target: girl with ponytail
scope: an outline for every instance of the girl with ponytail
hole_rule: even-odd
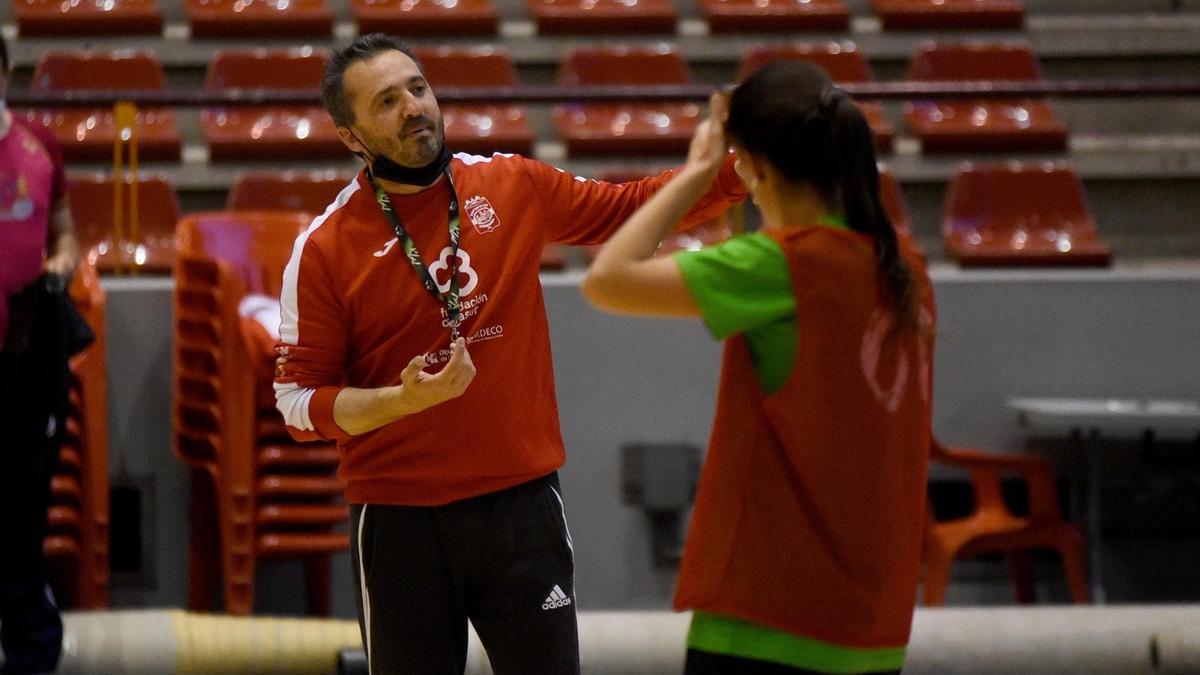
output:
[[[693,609],[686,673],[887,673],[901,670],[909,637],[919,571],[930,425],[934,308],[931,286],[919,255],[894,229],[881,205],[873,139],[859,108],[819,68],[800,61],[781,61],[763,68],[727,95],[713,94],[708,119],[697,128],[685,167],[624,225],[597,257],[581,287],[586,299],[603,310],[634,315],[699,317],[725,346],[716,416],[689,529],[674,600],[677,610]],[[731,145],[740,175],[762,215],[763,229],[707,249],[653,258],[657,245],[708,187]]]

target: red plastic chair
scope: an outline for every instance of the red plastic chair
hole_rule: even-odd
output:
[[[108,606],[110,573],[109,564],[109,507],[107,399],[107,379],[105,349],[105,296],[94,267],[85,261],[80,265],[70,288],[70,294],[81,314],[97,338],[92,344],[71,359],[68,409],[58,467],[52,479],[52,501],[48,513],[48,527],[43,549],[51,562],[52,578],[61,604],[84,609],[100,609]]]
[[[479,36],[496,34],[498,25],[498,13],[491,0],[350,0],[349,7],[358,25],[359,34],[382,32],[403,35],[428,35]]]
[[[1063,151],[1067,145],[1067,128],[1057,117],[1049,104],[1042,100],[1026,99],[980,99],[966,100],[921,101],[905,104],[906,124],[922,142],[926,152],[957,151]],[[926,43],[919,47],[909,64],[908,79],[914,81],[1036,81],[1042,80],[1041,69],[1030,47],[1023,43],[970,43],[948,44]]]
[[[300,106],[237,106],[201,110],[201,126],[213,160],[285,159],[332,158],[348,156],[349,152],[338,137],[336,126],[324,108],[318,105]],[[324,52],[305,47],[285,50],[233,50],[220,52],[209,66],[204,89],[211,91],[238,89],[318,90],[327,58]]]
[[[162,33],[163,19],[156,0],[85,0],[77,2],[63,2],[59,0],[13,0],[12,7],[20,37],[32,37],[104,35],[157,34]]]
[[[1024,24],[1024,0],[871,0],[872,11],[879,17],[885,30],[989,29],[1021,29]]]
[[[272,210],[303,211],[314,216],[322,214],[344,188],[349,184],[353,176],[335,171],[290,171],[286,172],[255,172],[241,175],[231,188],[226,204],[227,210]]]
[[[1033,572],[1029,552],[1035,549],[1049,549],[1057,551],[1061,557],[1073,602],[1083,604],[1088,602],[1089,594],[1084,563],[1084,537],[1079,527],[1064,521],[1060,513],[1052,466],[1043,458],[1027,454],[1013,455],[997,455],[975,450],[949,448],[933,440],[930,460],[952,467],[966,469],[970,475],[975,505],[971,514],[963,518],[938,522],[930,515],[926,522],[923,557],[923,605],[943,605],[952,561],[989,553],[1003,553],[1008,559],[1018,602],[1031,603],[1034,599]],[[1023,517],[1013,514],[1006,505],[1000,487],[1000,478],[1006,474],[1013,474],[1023,479],[1028,491],[1029,513]]]
[[[277,38],[330,37],[333,26],[333,15],[325,0],[182,0],[192,38]]]
[[[852,42],[829,42],[812,44],[797,43],[754,47],[744,55],[738,70],[737,81],[743,81],[760,68],[775,61],[786,59],[805,60],[823,68],[836,83],[867,83],[875,80],[868,62]],[[884,153],[889,152],[893,149],[895,132],[892,124],[885,116],[881,105],[874,101],[856,101],[871,128],[875,141],[877,152]]]
[[[30,87],[35,92],[78,90],[125,90],[134,89],[159,90],[165,88],[165,74],[161,63],[149,53],[122,50],[110,52],[50,52],[43,55],[36,65]],[[26,115],[26,120],[49,128],[59,141],[67,160],[111,160],[117,131],[112,108],[64,108],[31,110]],[[144,160],[179,160],[181,140],[172,110],[165,108],[143,108],[138,111],[135,118],[139,159]]]
[[[526,0],[527,7],[534,18],[539,34],[628,34],[675,33],[678,16],[672,0]]]
[[[721,33],[819,31],[847,31],[849,27],[851,12],[842,0],[810,0],[806,2],[797,2],[793,0],[699,0],[698,5],[712,32]]]
[[[565,141],[568,154],[578,155],[625,154],[684,154],[701,116],[701,107],[693,103],[668,102],[657,102],[582,104],[563,104],[554,109],[556,131]],[[688,84],[691,78],[687,64],[675,48],[663,46],[658,48],[622,47],[579,49],[569,52],[560,69],[557,81],[563,86]]]
[[[447,142],[453,150],[471,153],[488,154],[495,152],[508,152],[527,155],[531,154],[534,138],[524,106],[511,104],[447,104],[442,107]],[[507,52],[489,47],[443,47],[418,49],[416,53],[421,61],[426,75],[435,92],[440,88],[449,87],[469,88],[517,85],[517,73]]]
[[[173,186],[164,177],[142,177],[138,179],[138,237],[133,239],[130,224],[130,184],[126,181],[122,186],[123,218],[123,247],[119,251],[115,241],[113,222],[114,195],[111,175],[97,173],[89,175],[74,175],[68,179],[69,206],[79,242],[86,259],[104,273],[125,269],[154,274],[171,274],[175,258],[175,227],[180,215],[180,206]]]
[[[222,578],[225,611],[244,615],[253,611],[255,571],[259,558],[301,558],[307,566],[310,611],[328,616],[330,610],[330,555],[349,549],[344,527],[348,515],[335,471],[340,457],[332,444],[295,444],[288,436],[272,402],[273,351],[255,336],[256,323],[239,315],[239,303],[249,292],[278,298],[284,268],[290,257],[294,239],[312,217],[304,212],[231,211],[194,214],[181,220],[178,231],[179,249],[175,292],[174,453],[193,470],[189,543],[190,609],[209,610],[218,569]]]
[[[1111,250],[1098,237],[1095,222],[1086,204],[1082,183],[1072,168],[1064,164],[1047,162],[1023,164],[963,165],[950,182],[943,217],[943,236],[947,253],[963,266],[1104,266],[1111,262]]]

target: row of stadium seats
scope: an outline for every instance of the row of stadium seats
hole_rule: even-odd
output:
[[[1053,162],[963,165],[951,181],[941,224],[946,253],[963,266],[1046,265],[1107,265],[1111,259],[1110,249],[1098,237],[1096,223],[1088,207],[1081,181],[1068,165]],[[147,176],[122,187],[127,192],[136,185],[136,199],[126,194],[122,198],[127,204],[136,202],[139,215],[136,234],[127,223],[122,223],[121,246],[115,244],[113,222],[113,190],[110,176],[99,174],[72,177],[68,183],[72,215],[88,259],[105,271],[132,267],[151,274],[176,272],[176,224],[181,218],[178,198],[167,179]],[[309,218],[323,211],[352,177],[332,171],[316,172],[252,173],[243,175],[232,188],[225,208],[232,210],[287,210],[307,213]],[[660,250],[692,249],[727,238],[735,228],[724,218],[673,236]],[[912,227],[902,190],[886,168],[881,173],[881,190],[886,208],[898,231],[911,236]],[[561,247],[552,244],[543,253],[542,268],[557,271],[567,266]],[[613,182],[637,179],[639,175],[611,174],[598,177]]]
[[[316,38],[331,36],[335,16],[326,0],[182,0],[192,37],[206,38]],[[68,36],[110,34],[161,34],[164,22],[157,0],[80,0],[72,3],[55,0],[13,0],[14,13],[20,36]],[[349,0],[349,10],[360,33],[380,31],[409,35],[446,36],[496,35],[500,16],[491,0]],[[675,33],[678,14],[672,0],[526,0],[526,7],[540,34]],[[845,31],[850,27],[851,11],[842,0],[698,0],[699,9],[713,32],[748,32]],[[1023,0],[871,0],[870,6],[886,30],[963,29],[1020,29],[1025,21]]]
[[[1061,151],[1067,147],[1067,128],[1044,99],[982,99],[911,102],[905,106],[904,122],[926,151]],[[691,102],[667,102],[562,104],[555,107],[554,124],[570,155],[682,155],[701,116],[701,107]],[[347,153],[325,111],[316,105],[212,108],[201,111],[201,126],[212,160],[344,158]],[[115,52],[49,52],[36,64],[31,87],[35,91],[130,89],[162,90],[167,82],[163,68],[152,54],[119,50]],[[908,75],[910,81],[1040,81],[1043,76],[1036,56],[1026,43],[928,43],[921,45],[910,60]],[[684,85],[693,82],[689,67],[677,49],[666,47],[604,47],[573,50],[564,57],[557,79],[561,85]],[[236,50],[220,52],[208,67],[204,88],[212,92],[243,89],[316,90],[328,54],[322,51],[308,47],[284,50]],[[443,105],[448,141],[456,150],[481,153],[499,151],[531,154],[534,137],[523,105],[501,104]],[[493,48],[446,47],[417,50],[433,87],[490,87],[517,84],[516,71],[507,53]],[[68,160],[102,160],[111,156],[116,124],[110,109],[71,109],[27,110],[26,119],[50,128],[62,143]],[[850,42],[761,46],[749,50],[740,62],[739,79],[774,59],[803,59],[819,64],[841,83],[871,82],[874,78],[865,56]],[[140,110],[135,121],[140,157],[144,160],[179,160],[182,142],[172,109],[150,107]],[[875,134],[880,152],[891,151],[895,131],[878,102],[860,103]]]

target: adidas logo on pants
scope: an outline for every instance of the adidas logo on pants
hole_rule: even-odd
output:
[[[566,606],[571,604],[571,600],[561,589],[559,585],[555,585],[549,595],[545,600],[542,606],[542,610],[550,610]]]

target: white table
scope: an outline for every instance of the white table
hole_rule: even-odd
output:
[[[1084,458],[1087,468],[1085,502],[1085,527],[1088,540],[1090,584],[1093,603],[1103,604],[1105,600],[1100,563],[1100,473],[1102,462],[1093,442],[1103,433],[1116,436],[1139,436],[1149,430],[1159,437],[1195,438],[1200,431],[1200,401],[1188,400],[1080,399],[1058,398],[1013,398],[1006,403],[1008,407],[1016,411],[1022,426],[1042,431],[1077,434],[1085,440]]]

